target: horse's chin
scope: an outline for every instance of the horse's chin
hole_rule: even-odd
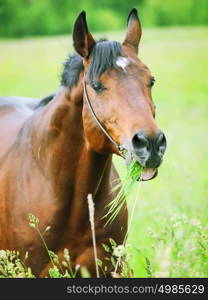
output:
[[[144,169],[140,177],[140,181],[147,181],[152,179],[156,177],[158,173],[158,172],[157,168],[144,168]]]

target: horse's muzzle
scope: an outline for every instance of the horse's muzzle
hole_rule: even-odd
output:
[[[166,138],[163,132],[161,131],[154,136],[155,137],[150,137],[146,135],[143,131],[138,131],[134,136],[132,140],[132,144],[135,158],[136,158],[140,165],[144,167],[144,170],[146,170],[146,176],[144,176],[143,180],[148,180],[154,178],[157,174],[157,169],[160,165],[167,146]]]

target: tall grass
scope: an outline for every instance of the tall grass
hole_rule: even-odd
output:
[[[97,278],[99,278],[100,277],[99,272],[98,264],[97,263],[98,259],[97,252],[96,237],[95,228],[94,215],[95,209],[93,199],[91,194],[89,194],[88,197],[88,201],[89,219],[91,227],[92,237],[93,245],[93,249],[95,262],[96,274]]]

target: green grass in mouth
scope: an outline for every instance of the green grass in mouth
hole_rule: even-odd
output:
[[[105,215],[104,218],[108,218],[107,219],[106,225],[112,223],[113,221],[118,215],[124,204],[125,204],[126,198],[130,196],[135,186],[141,175],[143,168],[135,159],[132,159],[132,160],[129,166],[127,166],[127,172],[125,177],[122,182],[120,182],[112,189],[112,193],[113,192],[119,189],[120,189],[115,198],[107,205],[108,211]]]

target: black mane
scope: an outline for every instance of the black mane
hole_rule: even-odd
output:
[[[87,81],[90,83],[97,80],[100,75],[104,72],[113,67],[115,67],[118,56],[122,56],[122,51],[120,43],[113,41],[101,40],[97,42],[90,55],[91,63],[88,70],[87,75]],[[68,87],[72,87],[76,85],[78,81],[80,72],[84,69],[82,58],[78,54],[74,54],[76,55],[71,56],[65,61],[64,65],[64,69],[61,78],[61,85]]]
[[[88,83],[92,83],[93,81],[97,81],[100,75],[109,69],[116,66],[116,61],[118,57],[123,55],[120,43],[116,41],[99,40],[96,44],[93,49],[90,55],[91,63],[88,70],[87,75],[87,79]],[[69,56],[64,63],[64,68],[61,77],[61,85],[67,87],[71,88],[77,85],[81,71],[84,69],[82,57],[77,54],[69,55]],[[39,102],[38,107],[45,106],[53,99],[52,94]]]
[[[35,109],[39,108],[40,107],[45,106],[54,98],[55,94],[51,94],[42,99],[40,101],[35,107]]]
[[[64,63],[64,68],[63,72],[61,76],[61,85],[72,88],[74,86],[76,86],[78,81],[80,72],[84,69],[82,57],[77,54],[73,54],[75,55],[70,55]]]

